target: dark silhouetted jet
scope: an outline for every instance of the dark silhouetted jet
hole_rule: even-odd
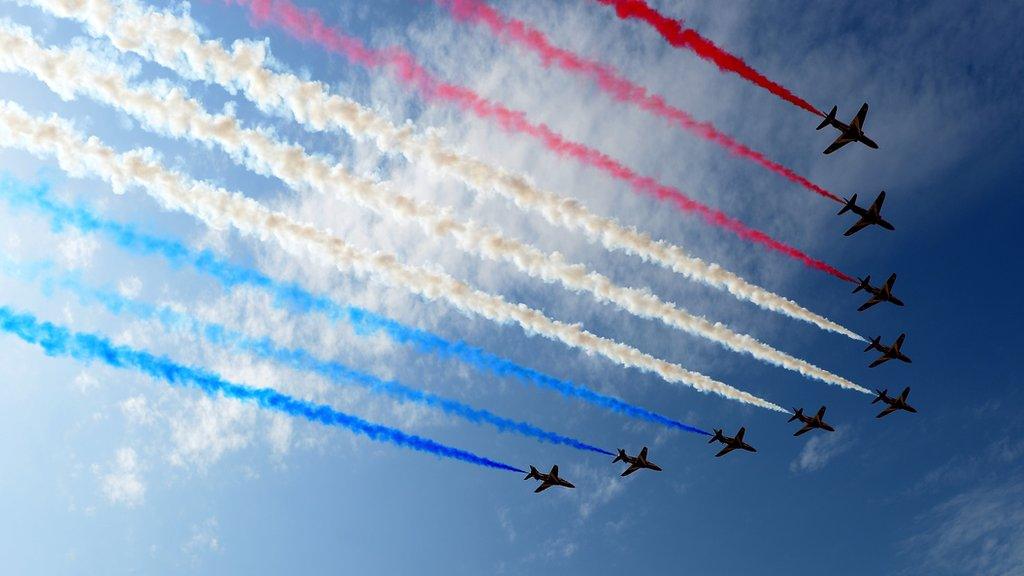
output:
[[[819,410],[816,415],[812,417],[806,416],[801,408],[794,409],[793,415],[788,421],[800,420],[805,425],[793,434],[799,436],[811,430],[816,428],[832,432],[836,431],[830,424],[826,423],[823,419],[827,408],[823,405]]]
[[[901,347],[906,337],[906,333],[902,333],[892,345],[887,346],[880,344],[880,336],[873,339],[865,349],[865,352],[873,350],[881,351],[882,355],[872,362],[868,367],[873,368],[890,360],[895,359],[908,363],[913,361],[901,352]]]
[[[897,277],[894,272],[888,279],[885,284],[877,288],[870,285],[870,274],[862,280],[858,278],[859,282],[858,286],[851,292],[854,293],[864,290],[872,294],[872,298],[859,307],[857,311],[863,311],[881,302],[886,301],[894,304],[898,306],[904,306],[904,302],[892,295],[892,288]]]
[[[885,409],[876,416],[876,418],[881,418],[890,414],[898,410],[902,410],[913,413],[918,411],[907,403],[907,399],[910,391],[910,387],[906,387],[898,397],[888,397],[887,390],[877,391],[878,395],[872,402],[872,404],[882,401],[889,405]]]
[[[563,479],[558,476],[558,466],[554,465],[549,473],[546,474],[538,471],[534,466],[530,466],[530,471],[523,480],[533,479],[540,480],[541,484],[536,488],[535,493],[541,492],[553,486],[559,486],[569,488],[576,488],[573,484]]]
[[[745,427],[741,427],[735,437],[729,437],[723,434],[723,430],[719,429],[715,429],[715,435],[710,439],[709,444],[717,441],[726,444],[724,448],[716,454],[716,458],[722,456],[736,449],[740,449],[752,452],[757,452],[755,448],[743,441],[745,431]]]
[[[837,106],[834,107],[816,129],[820,130],[827,126],[831,125],[841,132],[835,141],[822,152],[825,154],[830,154],[849,143],[857,141],[862,143],[871,148],[877,149],[878,145],[864,134],[863,129],[864,122],[868,111],[868,104],[864,103],[849,125],[836,120]]]
[[[877,225],[888,230],[895,230],[894,226],[880,216],[880,210],[885,198],[885,191],[881,191],[879,195],[869,208],[865,209],[860,207],[856,204],[857,194],[848,199],[843,207],[836,215],[841,215],[851,210],[861,217],[856,223],[844,232],[844,236],[850,236],[870,225]]]
[[[663,471],[659,466],[647,460],[648,448],[644,446],[636,457],[632,457],[627,454],[624,449],[619,449],[618,454],[612,462],[625,462],[629,463],[629,467],[620,476],[626,476],[631,474],[636,471],[644,468],[656,471]]]

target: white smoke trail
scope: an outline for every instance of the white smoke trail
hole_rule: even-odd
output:
[[[72,175],[92,174],[107,180],[118,194],[131,185],[141,186],[167,208],[184,211],[217,228],[232,226],[244,234],[274,240],[284,249],[300,257],[311,256],[334,265],[340,270],[378,278],[392,285],[405,288],[428,299],[447,301],[463,312],[479,315],[499,323],[516,323],[529,333],[541,335],[587,352],[601,355],[621,365],[653,372],[667,381],[684,384],[705,392],[712,392],[734,400],[782,412],[787,412],[779,406],[695,372],[653,357],[627,345],[596,336],[574,325],[557,322],[522,304],[509,303],[500,297],[482,292],[447,275],[423,268],[401,264],[393,254],[358,249],[309,225],[296,222],[281,212],[274,212],[252,199],[188,178],[161,165],[148,148],[119,154],[94,136],[84,138],[67,121],[55,116],[43,119],[29,115],[16,103],[0,100],[0,145],[25,149],[38,155],[54,156],[61,168]]]
[[[263,132],[241,128],[238,119],[229,112],[215,116],[178,89],[130,88],[128,72],[113,63],[104,63],[84,49],[45,49],[35,42],[29,29],[0,20],[0,71],[27,70],[64,97],[70,98],[79,92],[86,93],[131,114],[150,127],[177,137],[188,137],[219,146],[257,171],[278,177],[294,188],[308,188],[323,194],[333,193],[398,220],[412,220],[430,235],[440,239],[450,235],[463,250],[495,260],[508,261],[527,274],[551,282],[559,282],[568,289],[588,292],[600,301],[609,302],[636,315],[659,320],[687,332],[715,341],[730,349],[820,380],[852,389],[856,385],[825,370],[777,350],[749,336],[737,334],[721,323],[712,323],[667,303],[648,291],[619,286],[606,277],[583,266],[564,263],[559,255],[544,254],[534,247],[469,222],[460,222],[436,207],[392,192],[378,183],[358,177],[320,157],[311,156],[300,147],[276,141]]]
[[[373,111],[343,97],[331,94],[322,83],[302,80],[291,74],[274,72],[265,66],[266,54],[263,44],[236,40],[229,52],[217,41],[203,41],[196,33],[197,25],[191,18],[144,8],[132,0],[26,0],[59,16],[74,18],[86,23],[93,33],[106,36],[121,50],[131,51],[173,69],[187,77],[219,84],[229,90],[239,91],[265,111],[283,111],[308,128],[319,131],[341,129],[358,138],[372,138],[381,149],[398,153],[413,161],[426,161],[439,170],[453,175],[482,194],[500,193],[522,209],[536,211],[552,224],[585,233],[587,237],[611,250],[620,250],[658,264],[691,279],[728,292],[741,299],[859,341],[864,338],[842,326],[717,266],[687,254],[683,249],[593,213],[578,202],[538,188],[524,177],[448,149],[436,136],[415,136],[410,125],[398,127]]]

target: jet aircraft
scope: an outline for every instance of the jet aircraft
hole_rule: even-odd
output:
[[[902,410],[913,413],[918,411],[907,403],[907,399],[910,391],[910,387],[906,387],[898,397],[888,397],[887,390],[877,391],[878,395],[872,402],[872,404],[882,401],[889,405],[885,409],[876,416],[876,418],[881,418],[890,414],[898,410]]]
[[[741,427],[735,437],[730,437],[723,434],[723,430],[719,429],[715,429],[715,433],[709,441],[709,444],[717,441],[726,444],[724,448],[716,454],[716,457],[720,457],[736,449],[740,449],[755,453],[757,450],[743,440],[745,432],[745,427]]]
[[[636,471],[644,468],[656,471],[663,471],[659,466],[647,460],[648,449],[645,445],[636,457],[632,457],[627,454],[624,449],[619,449],[618,454],[612,462],[625,462],[629,463],[629,467],[620,476],[626,476],[631,474]]]
[[[836,215],[841,215],[851,210],[861,218],[844,232],[844,236],[850,236],[870,225],[877,225],[888,230],[895,230],[893,225],[880,216],[880,211],[886,195],[884,189],[867,209],[861,207],[856,204],[857,194],[855,194],[849,199],[845,203],[843,207]]]
[[[881,302],[886,301],[894,304],[898,306],[904,306],[904,302],[892,295],[892,288],[896,279],[896,275],[894,272],[883,285],[879,287],[873,287],[870,283],[870,274],[863,279],[858,278],[859,282],[858,286],[851,292],[854,293],[864,290],[873,295],[870,299],[858,308],[858,311],[863,311]]]
[[[913,361],[901,352],[901,347],[906,337],[906,333],[902,333],[892,345],[887,346],[880,344],[880,336],[873,339],[864,351],[877,350],[883,353],[869,365],[870,369],[891,360],[896,359],[908,363]]]
[[[799,436],[811,430],[816,428],[832,432],[836,431],[832,426],[823,420],[825,413],[826,407],[822,406],[815,416],[806,416],[803,412],[802,408],[795,408],[793,415],[787,422],[799,420],[805,425],[792,435]]]
[[[828,155],[849,143],[857,141],[862,143],[871,148],[877,149],[878,145],[864,134],[863,129],[864,122],[868,111],[868,104],[864,103],[849,125],[836,120],[837,106],[834,106],[830,112],[816,129],[820,130],[830,125],[840,131],[840,134],[835,141],[822,152]]]
[[[535,493],[541,492],[553,486],[559,486],[569,488],[576,488],[573,484],[563,479],[558,476],[558,465],[552,466],[550,472],[546,474],[538,471],[535,467],[531,465],[530,471],[523,480],[533,479],[540,480],[541,484],[536,488]]]

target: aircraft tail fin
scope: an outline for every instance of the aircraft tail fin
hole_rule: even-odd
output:
[[[887,390],[881,390],[881,391],[876,389],[877,397],[870,403],[874,404],[882,400],[887,394]]]
[[[863,350],[866,352],[880,347],[880,340],[881,336],[877,336],[871,340],[868,346]]]
[[[530,471],[524,479],[525,480],[531,479],[531,478],[535,479],[539,479],[539,475],[538,471],[535,467],[531,465],[530,467]]]
[[[627,460],[626,459],[626,455],[624,449],[619,449],[618,451],[618,455],[613,459],[612,463],[623,461]]]
[[[802,415],[802,408],[794,408],[793,414],[789,419],[787,422],[791,422],[799,418],[800,415]]]
[[[837,106],[833,106],[832,110],[830,112],[817,127],[817,130],[820,130],[831,124],[832,121],[835,120],[837,111]]]
[[[855,287],[852,293],[856,293],[862,290],[866,290],[870,283],[870,275],[868,275],[862,279],[858,278],[859,282],[857,287]]]
[[[852,209],[856,204],[857,194],[854,194],[851,198],[847,199],[843,207],[836,215],[841,215]]]

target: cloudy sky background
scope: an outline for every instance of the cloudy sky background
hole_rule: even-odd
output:
[[[859,315],[848,285],[724,234],[573,163],[451,108],[426,105],[400,84],[268,29],[251,27],[243,10],[212,1],[187,8],[211,39],[265,39],[278,67],[314,78],[395,120],[437,130],[452,147],[528,175],[539,184],[740,274],[868,336],[910,332],[905,350],[915,363],[869,369],[862,345],[768,312],[624,255],[612,254],[499,200],[484,200],[452,179],[347,138],[306,132],[288,119],[261,114],[242,98],[199,84],[90,38],[80,26],[10,2],[0,4],[3,17],[30,27],[45,45],[81,44],[138,69],[140,82],[163,78],[184,85],[213,111],[233,105],[240,117],[413,195],[590,266],[626,285],[640,287],[871,388],[914,389],[911,399],[922,413],[875,420],[870,398],[800,377],[470,255],[340,200],[301,194],[237,166],[221,151],[151,134],[128,117],[88,98],[65,103],[32,77],[4,74],[2,96],[37,114],[58,113],[121,151],[151,145],[170,167],[246,194],[367,248],[392,250],[408,262],[440,268],[472,284],[788,406],[827,406],[837,434],[793,439],[784,417],[705,395],[423,299],[371,279],[348,276],[161,209],[140,190],[117,197],[100,181],[66,178],[53,163],[0,148],[0,169],[27,182],[51,182],[54,195],[163,236],[177,238],[445,337],[461,339],[549,374],[573,380],[704,428],[745,426],[759,453],[716,460],[701,438],[628,419],[309,316],[283,313],[264,292],[227,290],[197,272],[126,252],[100,236],[51,229],[45,216],[0,202],[4,256],[19,262],[51,260],[94,284],[149,302],[180,305],[191,314],[326,357],[611,449],[648,447],[665,472],[621,478],[605,458],[500,433],[212,346],[188,334],[81,303],[71,294],[3,275],[3,304],[215,371],[234,381],[272,387],[523,467],[557,465],[579,488],[536,495],[518,476],[411,452],[151,380],[135,373],[50,357],[8,335],[0,348],[6,394],[0,417],[0,553],[10,573],[280,573],[284,571],[478,574],[553,569],[570,574],[629,569],[723,574],[778,573],[799,563],[838,573],[1024,574],[1022,395],[1015,363],[1022,309],[1016,294],[1022,139],[1018,101],[1024,75],[1021,5],[1015,2],[841,3],[656,3],[817,105],[848,118],[864,100],[872,104],[866,128],[882,149],[847,148],[827,158],[819,154],[834,135],[815,131],[816,118],[666,43],[654,32],[588,0],[494,4],[546,32],[557,44],[611,64],[654,92],[840,195],[889,193],[885,212],[898,231],[868,230],[846,239],[837,206],[668,125],[607,98],[588,82],[560,72],[419,0],[316,5],[326,18],[375,46],[404,45],[437,74],[520,110],[849,273],[881,279],[896,270],[904,309],[881,306]]]

